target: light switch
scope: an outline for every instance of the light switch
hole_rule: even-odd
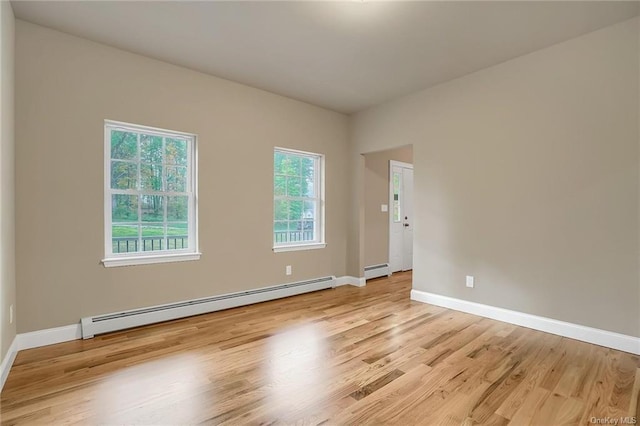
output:
[[[381,207],[381,212],[388,212],[388,205],[386,204],[382,204]]]

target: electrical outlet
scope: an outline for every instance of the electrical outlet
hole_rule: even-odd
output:
[[[466,287],[473,288],[474,286],[474,277],[472,276],[466,276]]]
[[[291,265],[287,265],[286,268],[285,273],[286,271],[286,275],[291,275],[292,273],[292,269]]]
[[[14,323],[13,322],[14,314],[13,308],[13,305],[10,305],[9,310],[9,314],[10,324]]]

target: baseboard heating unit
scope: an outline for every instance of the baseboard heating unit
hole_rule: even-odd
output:
[[[365,275],[365,279],[369,279],[376,278],[384,276],[389,276],[390,272],[389,263],[383,263],[385,264],[372,265],[364,268]]]
[[[98,334],[110,332],[176,319],[272,300],[335,287],[337,277],[329,276],[320,278],[239,292],[150,307],[137,309],[115,313],[83,318],[81,320],[82,335],[83,339],[91,338]]]

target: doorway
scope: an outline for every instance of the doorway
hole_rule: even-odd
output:
[[[391,275],[392,271],[390,267],[390,229],[392,224],[397,225],[397,216],[393,218],[393,165],[404,166],[413,170],[413,145],[405,145],[399,147],[362,154],[364,160],[363,199],[364,220],[362,229],[363,237],[363,260],[364,277],[368,280]],[[412,269],[412,254],[405,255],[401,252],[402,260],[406,259],[409,264],[396,267],[395,271],[407,270]],[[402,239],[401,244],[412,252],[412,242],[410,238]],[[412,185],[413,181],[404,183],[404,170],[400,170],[403,174],[401,190]],[[400,214],[404,214],[407,208],[413,209],[411,204],[399,207]],[[413,230],[413,221],[406,221],[408,228],[407,233]],[[398,193],[398,202],[402,204],[405,200],[404,195]],[[410,178],[408,171],[406,179]],[[404,229],[400,233],[405,234]]]
[[[413,270],[413,224],[414,220],[413,211],[413,164],[390,160],[389,165],[389,204],[390,208],[389,221],[389,268],[391,273],[395,272]]]

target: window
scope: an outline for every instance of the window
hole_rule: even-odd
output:
[[[110,121],[105,121],[105,258],[102,262],[106,267],[198,259],[196,194],[196,140],[194,135]]]
[[[324,212],[323,155],[277,148],[274,151],[274,225],[273,230],[274,252],[318,248],[325,247],[324,240],[324,227],[323,218]]]
[[[401,181],[401,173],[393,171],[393,222],[401,222],[400,199],[399,200],[400,195]]]

